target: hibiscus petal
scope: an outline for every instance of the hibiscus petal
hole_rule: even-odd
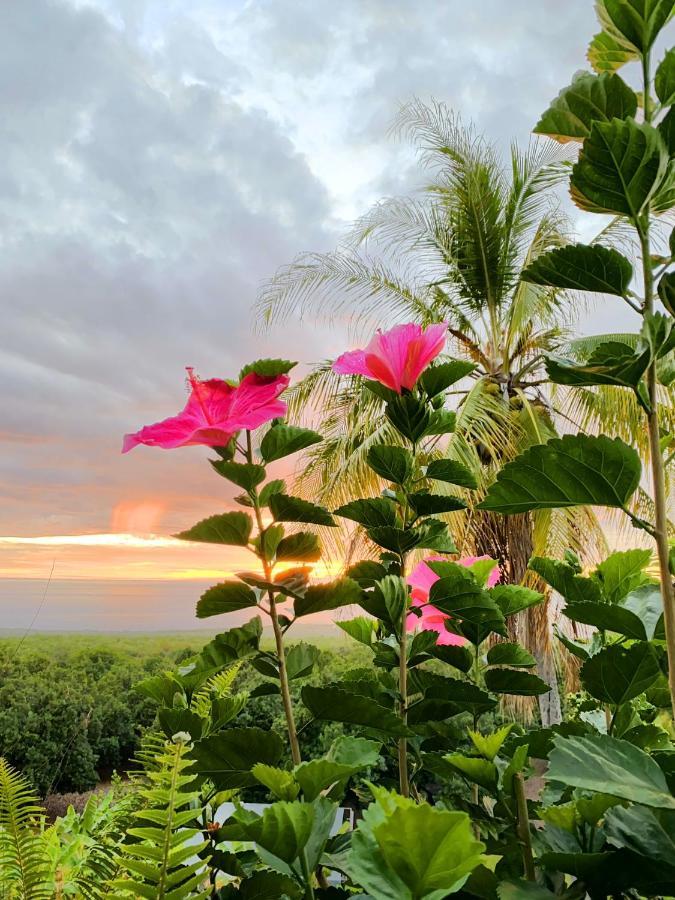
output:
[[[441,352],[445,344],[447,328],[447,322],[429,326],[426,330],[416,335],[409,334],[406,356],[401,373],[401,385],[408,389],[412,389],[420,375],[426,368]]]
[[[370,371],[366,362],[366,354],[364,350],[349,351],[341,355],[333,364],[332,369],[338,374],[351,374],[362,375],[368,377],[370,376]]]
[[[177,416],[171,417],[157,423],[143,427],[138,432],[124,436],[122,452],[125,453],[140,444],[160,447],[164,449],[172,449],[189,444],[193,433],[203,424],[194,412],[187,408]]]
[[[235,390],[227,422],[228,427],[234,432],[244,429],[253,430],[271,419],[284,416],[287,408],[285,403],[276,398],[286,389],[290,381],[287,375],[268,377],[261,376],[255,373],[248,373]]]

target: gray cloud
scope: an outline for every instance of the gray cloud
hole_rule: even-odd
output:
[[[340,336],[322,329],[289,326],[281,336],[254,336],[250,312],[259,282],[301,250],[332,246],[345,223],[379,196],[407,190],[421,180],[410,153],[385,133],[399,104],[415,95],[445,100],[505,147],[513,137],[525,140],[540,110],[584,62],[585,43],[595,28],[590,0],[439,2],[432,0],[147,0],[24,0],[3,6],[0,45],[3,167],[0,173],[0,251],[2,420],[0,424],[0,535],[106,529],[116,504],[138,497],[164,496],[170,504],[166,527],[180,527],[183,515],[210,511],[214,488],[208,470],[186,464],[184,455],[137,451],[123,460],[118,452],[122,432],[174,412],[182,403],[182,365],[193,364],[206,375],[233,374],[251,357],[282,352],[310,362],[340,348]]]

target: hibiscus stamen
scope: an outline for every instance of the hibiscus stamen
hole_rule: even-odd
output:
[[[188,374],[188,380],[191,386],[193,393],[197,400],[208,424],[213,424],[213,421],[209,415],[203,395],[202,388],[202,384],[198,376],[195,375],[193,367],[187,366],[186,370]]]

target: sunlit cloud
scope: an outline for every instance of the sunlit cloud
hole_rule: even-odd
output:
[[[135,534],[123,533],[101,533],[97,534],[55,535],[30,537],[16,536],[0,536],[0,544],[15,545],[35,545],[47,547],[71,546],[94,547],[137,548],[146,549],[154,547],[185,547],[184,543],[174,538],[151,535],[140,536]]]

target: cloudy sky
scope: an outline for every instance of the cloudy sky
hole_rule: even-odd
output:
[[[144,543],[143,535],[165,536],[212,512],[221,484],[215,481],[199,448],[164,454],[144,447],[123,458],[119,452],[122,433],[175,412],[184,402],[183,366],[192,365],[204,376],[233,376],[249,358],[280,353],[310,363],[345,348],[343,332],[294,323],[264,338],[253,332],[252,307],[260,282],[302,250],[328,249],[354,218],[378,198],[413,189],[422,179],[408,151],[386,135],[399,104],[414,97],[443,99],[505,148],[513,137],[524,141],[542,109],[584,62],[586,42],[596,28],[591,0],[338,0],[25,0],[2,4],[0,36],[2,166],[0,170],[1,262],[0,574],[43,577],[56,558],[58,575],[184,574],[211,566],[212,557]],[[611,328],[626,325],[620,310]]]

